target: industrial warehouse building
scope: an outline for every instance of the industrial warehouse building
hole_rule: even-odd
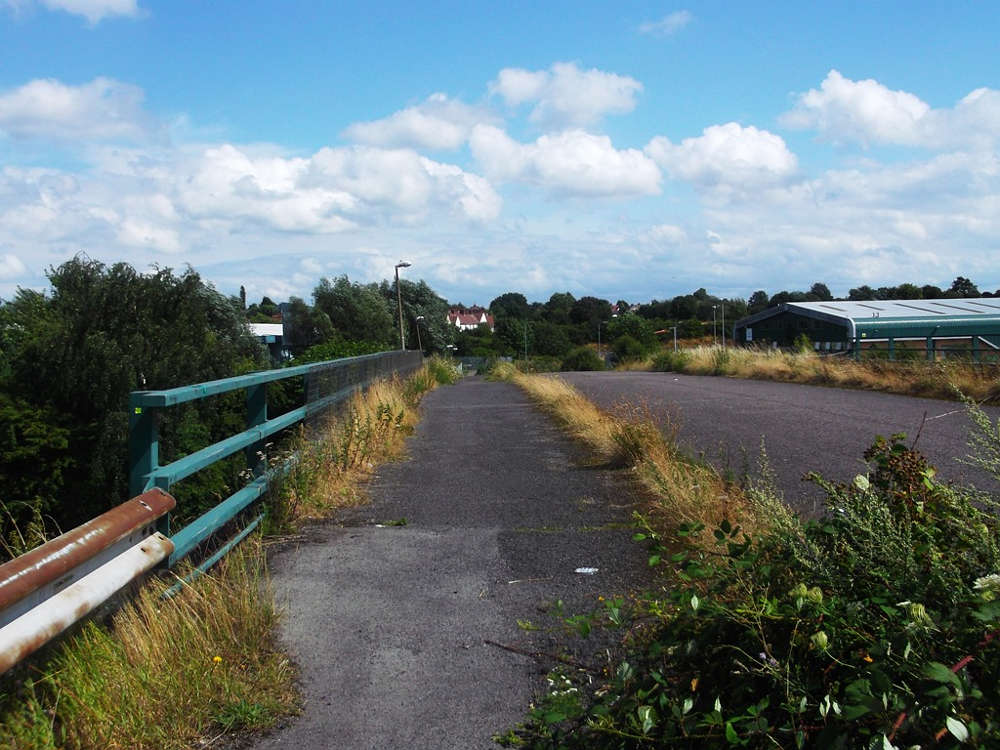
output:
[[[960,356],[992,361],[1000,360],[1000,298],[826,302],[793,302],[785,303],[739,320],[734,327],[734,340],[737,344],[788,347],[805,333],[816,350],[824,352],[850,352],[856,357],[865,351],[881,351],[890,359],[920,355],[932,360],[945,356]]]

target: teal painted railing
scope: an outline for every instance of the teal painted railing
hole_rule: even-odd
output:
[[[171,535],[169,515],[162,522],[160,531],[171,538],[175,548],[167,563],[172,566],[227,524],[264,494],[273,475],[265,471],[259,457],[266,438],[321,412],[377,379],[412,372],[422,365],[422,353],[415,351],[393,351],[260,372],[166,390],[133,392],[130,397],[130,474],[129,496],[134,497],[154,487],[167,491],[175,483],[241,450],[246,452],[248,465],[254,469],[254,478],[245,486],[198,518]],[[237,390],[246,390],[247,429],[163,466],[159,465],[158,417],[161,411],[180,404]],[[267,415],[267,384],[291,378],[306,378],[306,405],[271,419]],[[326,383],[335,382],[335,392],[324,395],[316,392],[320,376]],[[249,532],[245,527],[240,535],[216,553],[215,559]],[[264,516],[260,513],[248,526],[255,527]]]

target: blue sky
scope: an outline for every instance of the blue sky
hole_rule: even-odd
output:
[[[321,2],[156,2],[148,0],[0,0],[0,296],[9,297],[18,286],[45,287],[44,270],[82,251],[102,261],[194,267],[226,293],[245,285],[250,297],[308,295],[321,276],[347,275],[362,282],[388,277],[398,259],[450,300],[483,303],[510,289],[542,301],[556,290],[638,300],[668,297],[702,287],[731,297],[805,287],[822,280],[838,295],[859,284],[948,283],[957,275],[969,276],[984,289],[1000,289],[1000,56],[996,51],[1000,15],[992,3],[568,3],[373,3],[340,8]]]

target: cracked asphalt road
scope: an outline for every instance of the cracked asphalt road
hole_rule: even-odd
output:
[[[438,388],[424,399],[422,420],[408,443],[408,459],[381,467],[369,490],[371,502],[334,522],[312,526],[298,543],[286,546],[271,558],[271,574],[278,601],[288,610],[281,637],[299,665],[305,701],[303,714],[253,745],[260,750],[330,748],[424,748],[466,750],[495,747],[490,737],[518,723],[551,664],[487,644],[487,640],[526,651],[553,653],[564,648],[586,660],[601,642],[568,639],[560,633],[553,603],[562,600],[566,614],[594,610],[599,594],[621,593],[648,580],[644,548],[631,541],[628,479],[620,473],[581,465],[575,447],[512,385],[467,378],[454,386]],[[593,576],[575,573],[581,566],[599,569]],[[384,525],[405,518],[406,526]]]

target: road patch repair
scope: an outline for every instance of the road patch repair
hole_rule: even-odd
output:
[[[496,747],[491,738],[518,723],[556,659],[587,662],[601,643],[569,636],[562,616],[596,610],[599,596],[624,593],[650,582],[644,548],[631,540],[630,520],[635,500],[622,473],[583,464],[576,447],[513,385],[468,377],[452,387],[441,387],[424,398],[422,421],[408,443],[408,459],[383,466],[368,489],[371,502],[333,521],[315,525],[272,557],[271,574],[278,603],[287,610],[281,638],[300,667],[304,712],[253,745],[257,748],[452,748],[465,750]]]

